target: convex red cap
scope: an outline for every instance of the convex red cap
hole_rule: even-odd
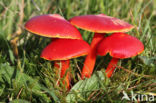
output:
[[[144,46],[141,41],[140,41],[136,38],[130,35],[123,33],[115,33],[113,34],[108,37],[107,37],[103,40],[102,41],[98,46],[97,50],[97,54],[103,56],[107,54],[108,52],[112,57],[116,58],[120,58],[122,59],[124,58],[128,58],[133,56],[137,56],[136,55],[141,53],[142,51],[143,53],[144,47]]]
[[[88,15],[76,16],[72,18],[68,21],[72,22],[70,23],[82,29],[84,29],[92,32],[101,33],[106,33],[121,32],[126,32],[132,29],[133,27],[132,25],[128,24],[128,23],[116,18],[108,16],[103,14],[98,14],[100,15]]]
[[[25,27],[27,31],[28,29],[28,31],[41,36],[57,38],[63,38],[78,39],[82,39],[80,32],[66,20],[61,16],[58,14],[46,14],[48,15],[44,15],[36,16],[32,18],[28,21],[26,22]]]
[[[44,49],[41,54],[41,58],[43,58],[47,60],[67,60],[73,58],[75,58],[81,56],[87,55],[90,50],[90,48],[89,44],[82,40],[65,39],[64,39],[56,39],[53,41],[45,48]]]

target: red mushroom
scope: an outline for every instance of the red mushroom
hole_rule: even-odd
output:
[[[113,57],[108,66],[106,70],[106,74],[108,78],[111,77],[112,74],[119,59],[129,58],[137,55],[143,52],[144,50],[144,46],[141,41],[140,41],[136,38],[127,34],[123,33],[115,33],[110,36],[106,38],[100,42],[97,48],[97,54],[101,56],[103,56],[107,54],[108,53]]]
[[[68,67],[69,69],[69,59],[75,58],[86,55],[89,53],[90,49],[90,48],[89,44],[82,40],[65,39],[57,39],[52,42],[45,48],[44,49],[41,54],[41,57],[47,60],[51,60],[52,61],[56,60],[58,61],[59,59],[62,65],[60,77],[63,78],[63,76],[64,78],[66,71],[67,73],[67,74],[64,81],[63,80],[64,85],[66,82],[66,88],[70,89],[69,75],[69,71],[68,73],[67,71]],[[56,64],[55,63],[56,67],[60,67],[58,66],[60,65]]]
[[[133,26],[119,19],[113,17],[107,16],[103,14],[98,14],[100,15],[88,15],[78,16],[74,17],[69,20],[71,23],[72,24],[79,28],[93,32],[95,32],[95,34],[91,43],[91,50],[89,54],[87,56],[85,60],[83,70],[82,68],[82,72],[81,76],[83,80],[84,77],[90,77],[93,71],[96,59],[96,48],[98,44],[103,38],[105,33],[122,32],[126,32],[132,29],[133,27]]]
[[[58,14],[46,14],[48,15],[44,15],[36,16],[27,21],[25,25],[25,29],[35,34],[46,37],[49,37],[53,39],[53,41],[57,40],[56,38],[60,38],[73,39],[79,39],[83,40],[82,39],[80,32],[77,29],[61,16]],[[67,68],[66,67],[67,66],[68,68],[69,62],[69,61],[62,61],[62,68],[64,65],[64,68],[61,69]],[[58,64],[56,63],[55,63],[54,67],[60,67],[56,65]],[[55,40],[54,39],[55,37]]]

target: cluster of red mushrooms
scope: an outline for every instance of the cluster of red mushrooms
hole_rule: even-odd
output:
[[[46,47],[44,49],[41,54],[41,58],[43,58],[47,60],[54,61],[54,67],[57,68],[56,73],[63,79],[63,83],[67,89],[70,89],[70,73],[69,71],[70,59],[75,58],[82,56],[87,55],[82,69],[81,76],[82,79],[90,77],[93,71],[95,64],[97,55],[104,56],[108,53],[112,58],[106,69],[106,75],[108,78],[112,76],[113,73],[117,63],[119,59],[129,58],[141,53],[144,49],[144,46],[141,41],[134,37],[125,33],[129,31],[135,27],[119,19],[102,14],[96,15],[88,15],[76,16],[72,18],[68,21],[58,14],[48,14],[46,15],[35,16],[28,21],[26,22],[25,27],[28,31],[38,35],[51,38],[51,43]],[[82,39],[82,37],[80,33],[76,27],[95,33],[91,43],[90,45]],[[106,37],[105,34],[108,33],[112,33],[111,35]]]

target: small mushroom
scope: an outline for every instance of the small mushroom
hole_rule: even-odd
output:
[[[104,37],[105,33],[123,32],[126,32],[132,29],[133,27],[133,26],[119,19],[102,14],[98,14],[100,15],[89,15],[77,16],[70,19],[71,24],[75,25],[75,26],[88,31],[95,32],[94,36],[91,43],[91,50],[89,54],[87,56],[85,60],[83,70],[82,68],[82,72],[81,76],[83,80],[84,77],[90,77],[93,71],[96,59],[96,49],[98,44]]]
[[[66,86],[66,88],[70,89],[69,74],[68,70],[69,66],[69,62],[70,64],[69,60],[73,58],[75,58],[86,55],[89,53],[90,49],[90,48],[89,44],[82,40],[66,39],[55,39],[54,41],[50,43],[47,47],[45,47],[41,54],[41,58],[43,58],[47,60],[56,61],[60,61],[62,65],[60,71],[61,69],[60,77],[62,78],[64,77],[66,72],[67,72],[67,74],[64,81],[63,82]],[[56,67],[60,67],[56,64],[55,62]]]
[[[58,14],[48,14],[44,15],[36,16],[27,21],[25,25],[25,29],[32,33],[33,33],[37,35],[41,35],[40,36],[52,38],[52,42],[54,42],[56,39],[58,42],[57,38],[74,39],[78,39],[82,40],[81,34],[80,33],[74,26],[70,24],[70,22],[66,20],[61,16]],[[62,61],[62,67],[65,66],[65,67],[68,66],[69,62],[67,61]],[[60,66],[55,65],[58,63],[56,62],[54,66],[57,68],[58,67]],[[46,57],[46,54],[43,55],[43,52],[42,55],[43,57],[44,55],[48,60],[48,57]],[[61,51],[64,51],[62,48]],[[46,47],[48,48],[51,46]],[[59,45],[60,47],[62,46],[60,45]],[[50,53],[50,52],[51,51],[47,52]],[[65,41],[64,44],[66,43]],[[63,48],[65,48],[64,46]],[[59,54],[59,51],[58,52]]]
[[[106,74],[108,78],[111,77],[111,76],[113,73],[119,59],[123,59],[132,57],[137,55],[143,52],[144,50],[144,46],[141,41],[140,41],[136,38],[130,35],[123,33],[115,33],[111,35],[106,38],[100,42],[97,48],[97,54],[101,56],[103,56],[107,54],[108,53],[109,53],[111,57],[112,55],[112,59],[109,64],[106,70]]]

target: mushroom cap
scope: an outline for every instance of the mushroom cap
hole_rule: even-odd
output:
[[[27,21],[25,25],[25,29],[28,30],[28,31],[41,36],[55,38],[63,38],[78,39],[82,39],[80,32],[72,25],[66,20],[61,16],[58,14],[46,14],[48,15],[44,15],[36,16]]]
[[[134,37],[130,35],[123,33],[115,33],[111,35],[110,36],[105,38],[105,39],[101,41],[97,48],[97,54],[101,56],[103,56],[107,54],[108,52],[112,57],[116,58],[118,58],[122,59],[132,57],[137,55],[138,54],[142,53],[144,49],[144,46],[141,41]]]
[[[73,58],[75,58],[81,56],[87,55],[90,50],[90,47],[88,43],[82,40],[72,39],[57,39],[53,40],[47,47],[45,47],[41,54],[41,58],[43,58],[47,60],[67,60]]]
[[[75,25],[75,26],[80,28],[83,29],[93,32],[102,33],[106,33],[121,32],[126,32],[132,29],[133,28],[135,28],[132,25],[128,24],[128,23],[116,18],[108,16],[103,14],[98,14],[100,15],[88,15],[76,16],[72,18],[69,20],[71,23],[71,24]]]

